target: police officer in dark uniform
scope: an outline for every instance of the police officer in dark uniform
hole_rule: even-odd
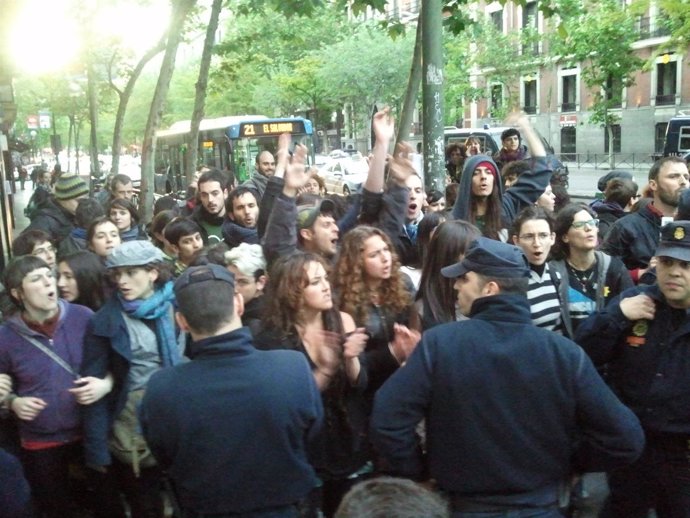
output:
[[[392,375],[377,393],[372,419],[372,438],[392,474],[422,479],[426,467],[415,437],[415,426],[426,416],[429,475],[449,497],[455,518],[475,517],[479,515],[560,517],[560,497],[573,471],[604,470],[635,461],[642,451],[644,439],[638,419],[611,393],[582,349],[565,337],[533,325],[526,293],[530,268],[521,250],[517,247],[482,237],[474,241],[463,260],[440,271],[445,277],[454,278],[460,310],[471,319],[442,325],[427,331],[405,366]]]
[[[592,315],[579,326],[576,339],[597,365],[608,363],[611,384],[624,403],[634,411],[641,421],[647,440],[645,449],[640,459],[632,465],[614,470],[609,476],[610,494],[607,516],[625,518],[647,517],[649,509],[655,509],[658,518],[690,518],[690,316],[690,221],[675,221],[662,227],[660,243],[656,251],[657,263],[657,285],[631,288],[612,300],[605,310]]]

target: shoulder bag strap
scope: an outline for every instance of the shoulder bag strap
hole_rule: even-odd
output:
[[[61,367],[72,375],[76,379],[80,377],[80,375],[74,371],[72,367],[64,360],[52,350],[48,347],[33,337],[23,333],[19,333],[24,339],[47,355],[49,357],[56,363]]]

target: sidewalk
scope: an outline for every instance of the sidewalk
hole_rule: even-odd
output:
[[[26,188],[23,192],[20,188],[19,182],[16,182],[16,186],[17,190],[12,197],[14,220],[15,224],[13,232],[13,238],[18,235],[30,224],[30,220],[24,215],[24,209],[27,205],[33,193],[33,189],[31,189],[31,183],[29,180],[26,184]]]

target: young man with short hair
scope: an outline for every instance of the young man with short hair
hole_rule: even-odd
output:
[[[223,240],[222,227],[226,213],[225,201],[228,197],[227,182],[227,177],[220,171],[216,169],[212,169],[202,173],[198,180],[198,184],[197,197],[201,204],[196,206],[191,217],[202,229],[201,234],[204,245],[212,245]]]
[[[268,180],[270,177],[274,176],[276,168],[275,158],[271,152],[265,150],[256,155],[255,169],[250,179],[249,179],[241,185],[253,189],[258,195],[257,200],[260,200],[263,196],[267,186]]]
[[[270,266],[278,257],[289,254],[298,249],[322,255],[329,263],[334,257],[337,251],[339,232],[335,217],[335,205],[331,200],[325,199],[297,206],[297,194],[309,178],[305,167],[306,147],[297,145],[291,164],[286,168],[282,193],[275,198],[263,240],[264,253]]]
[[[230,248],[234,248],[242,243],[255,244],[259,244],[259,239],[257,228],[259,213],[259,207],[256,193],[248,187],[240,186],[229,193],[225,202],[227,217],[223,223],[222,228],[223,239]]]
[[[156,372],[149,380],[141,408],[141,419],[144,436],[159,465],[170,476],[183,516],[269,516],[278,518],[299,516],[299,505],[317,485],[316,475],[307,457],[307,449],[321,427],[323,416],[321,397],[306,358],[301,352],[284,350],[260,351],[253,346],[251,334],[241,323],[243,307],[242,297],[236,292],[234,276],[221,265],[210,264],[188,268],[175,283],[175,295],[178,307],[176,319],[181,329],[190,333],[192,341],[188,351],[191,362]]]
[[[177,256],[173,264],[175,276],[178,276],[195,260],[199,252],[203,247],[203,243],[201,235],[201,229],[193,220],[186,218],[175,218],[164,227],[163,235],[173,249]]]

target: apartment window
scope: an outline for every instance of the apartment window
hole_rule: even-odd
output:
[[[491,86],[490,96],[491,100],[491,117],[501,116],[499,112],[503,106],[503,88],[501,84],[496,84]]]
[[[522,29],[532,29],[536,30],[538,28],[537,23],[537,3],[535,2],[524,4],[522,12]],[[534,55],[538,55],[539,51],[539,43],[537,39],[527,48],[523,48],[523,53],[531,52]]]
[[[571,126],[561,128],[561,159],[567,161],[572,161],[576,160],[576,127]]]
[[[613,131],[613,153],[621,153],[621,125],[617,124],[612,125]],[[608,128],[604,128],[605,139],[604,148],[605,153],[608,153],[610,144],[609,137],[609,133]]]
[[[666,133],[668,124],[667,122],[664,122],[655,124],[655,153],[663,153]]]
[[[501,9],[490,13],[492,23],[496,29],[498,31],[502,33],[503,31],[503,10]]]
[[[524,97],[524,102],[523,111],[528,114],[535,114],[537,111],[537,81],[534,79],[523,81]]]
[[[676,92],[677,66],[677,61],[674,60],[667,63],[656,63],[656,70],[657,89],[656,98],[656,105],[668,105],[675,104]]]
[[[614,101],[609,107],[616,108],[620,108],[622,105],[622,98],[623,88],[622,83],[619,79],[615,79],[610,76],[606,84],[606,101]]]
[[[577,94],[577,75],[573,74],[574,75],[568,75],[562,76],[562,102],[561,109],[563,112],[576,110],[577,102],[576,96]]]

